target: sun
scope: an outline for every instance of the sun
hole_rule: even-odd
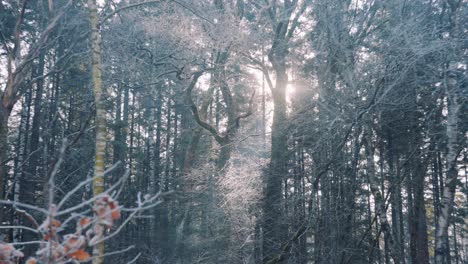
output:
[[[293,97],[294,98],[296,91],[296,86],[295,88],[294,84],[289,83],[286,87],[286,100],[289,106],[292,102]]]
[[[265,93],[269,94],[270,93],[270,89],[264,77],[262,72],[258,70],[252,70],[249,72],[253,75],[254,80],[257,84],[258,94],[262,94],[263,89],[265,89]],[[287,105],[291,105],[293,100],[296,95],[297,88],[294,80],[288,82],[285,93]],[[267,103],[268,104],[267,108],[273,108],[273,103],[270,99]],[[273,78],[272,82],[274,83],[275,80]]]

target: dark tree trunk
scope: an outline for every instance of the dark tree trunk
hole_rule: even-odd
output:
[[[115,119],[113,127],[114,129],[113,153],[112,158],[113,156],[113,164],[116,164],[118,162],[124,162],[124,151],[123,149],[126,143],[123,137],[122,132],[125,128],[122,119],[122,88],[123,84],[121,82],[119,85],[120,90],[118,88],[115,106]],[[115,182],[121,175],[125,166],[124,164],[116,168],[113,173],[113,177],[112,182]]]
[[[286,105],[285,92],[287,80],[285,71],[279,73],[274,95],[274,108],[272,129],[270,169],[267,175],[265,192],[264,219],[264,246],[263,250],[265,259],[264,263],[268,263],[269,259],[275,256],[278,252],[283,241],[285,230],[282,223],[282,209],[283,205],[282,196],[282,185],[283,179],[286,175],[287,171],[286,166],[287,141],[286,130]]]
[[[11,107],[6,107],[2,104],[0,104],[0,191],[1,199],[5,199],[5,185],[8,175],[8,165],[7,167],[8,159],[8,122],[11,112]],[[0,223],[3,223],[4,219],[5,219],[3,215],[5,211],[1,205],[0,216]]]
[[[41,151],[38,152],[41,122],[43,124],[42,113],[44,80],[43,78],[39,78],[36,83],[36,91],[34,101],[34,109],[32,121],[30,144],[30,150],[29,165],[27,170],[27,174],[25,178],[23,191],[25,195],[21,202],[36,204],[34,193],[38,190],[44,189],[37,183],[44,183],[44,179],[41,179],[41,173],[38,173],[37,168],[41,160]],[[44,52],[41,52],[35,75],[38,76],[44,76],[45,56]],[[45,196],[47,194],[42,194],[43,201],[42,204],[45,204],[47,200]],[[44,176],[46,173],[42,173]]]

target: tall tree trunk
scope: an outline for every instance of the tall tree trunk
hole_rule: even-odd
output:
[[[186,257],[187,251],[185,247],[184,241],[187,231],[187,219],[189,219],[188,214],[189,209],[187,200],[189,200],[191,194],[187,193],[187,184],[184,180],[184,177],[191,167],[193,163],[194,157],[193,151],[190,149],[192,144],[191,137],[191,122],[190,109],[185,104],[181,104],[180,109],[175,110],[180,112],[180,126],[177,127],[180,129],[180,135],[177,146],[178,147],[177,154],[177,164],[180,168],[180,172],[176,185],[180,186],[176,191],[182,194],[178,204],[182,208],[181,212],[176,219],[180,220],[180,222],[176,223],[176,234],[174,254],[174,263],[181,264],[179,263],[184,263]],[[173,168],[174,176],[177,175],[177,169]],[[192,153],[193,157],[191,157]]]
[[[30,88],[24,100],[22,107],[20,123],[18,135],[17,150],[18,151],[17,158],[15,161],[15,169],[13,173],[14,177],[13,176],[14,182],[13,201],[20,202],[20,195],[22,191],[23,178],[24,174],[24,163],[26,156],[27,152],[29,125],[30,115],[30,111],[32,92]],[[12,223],[16,226],[20,225],[21,221],[20,216],[13,207],[12,219]],[[12,235],[12,242],[19,242],[21,239],[22,230],[14,229]],[[28,223],[25,224],[27,227]]]
[[[112,173],[113,177],[112,182],[115,182],[122,173],[125,167],[124,158],[124,147],[126,144],[125,139],[122,134],[125,129],[122,119],[122,89],[124,84],[121,82],[118,89],[115,107],[115,119],[113,127],[114,127],[114,131],[113,154],[113,164],[115,164],[122,161],[123,165],[116,168],[114,172]]]
[[[36,83],[36,94],[34,100],[34,111],[32,120],[32,124],[30,146],[30,150],[29,165],[27,170],[28,174],[27,176],[28,180],[26,183],[27,187],[27,192],[32,195],[28,198],[33,198],[29,201],[22,201],[35,204],[33,194],[37,190],[42,190],[42,186],[38,186],[37,182],[42,182],[46,181],[39,176],[47,174],[45,173],[42,174],[37,172],[37,168],[40,163],[41,153],[40,151],[37,151],[39,147],[40,127],[44,120],[41,118],[43,95],[44,79],[40,77]],[[39,60],[36,71],[36,76],[43,76],[44,72],[45,62],[45,52],[41,50],[41,54],[39,56]],[[43,193],[42,196],[42,204],[47,205],[48,198],[46,197],[47,193]],[[48,176],[42,176],[45,178]]]
[[[274,105],[271,142],[271,150],[270,167],[266,179],[266,183],[264,208],[264,218],[263,222],[264,226],[263,245],[264,263],[268,263],[270,259],[275,258],[285,237],[285,229],[282,223],[282,208],[283,204],[282,193],[282,182],[287,173],[287,160],[286,152],[287,154],[286,107],[286,87],[288,80],[286,72],[286,64],[285,62],[286,50],[282,50],[285,43],[277,44],[276,48],[272,50],[269,57],[275,68],[276,78],[276,83],[273,92],[273,99]]]
[[[447,140],[447,170],[445,183],[443,187],[441,203],[438,220],[436,235],[436,263],[441,264],[446,263],[448,254],[450,254],[448,242],[448,228],[450,224],[450,218],[454,205],[454,200],[457,182],[458,172],[457,162],[458,152],[458,133],[459,133],[458,129],[460,105],[458,101],[457,91],[454,91],[454,87],[448,87],[449,90],[447,98],[448,102],[448,109],[446,130]],[[454,82],[456,83],[456,80],[448,80],[449,83]],[[453,86],[449,84],[448,86]]]
[[[415,197],[415,218],[418,223],[417,228],[418,237],[417,238],[417,263],[429,263],[428,239],[427,232],[425,201],[424,196],[424,192],[423,181],[419,184],[423,186],[419,187],[418,185],[417,191]],[[420,176],[420,179],[424,180],[424,176]],[[421,170],[419,174],[423,174]]]
[[[159,237],[161,248],[161,258],[163,262],[168,262],[171,255],[171,251],[173,244],[172,236],[170,235],[172,231],[172,226],[169,217],[169,210],[170,206],[169,201],[161,205],[161,214],[160,237]],[[166,103],[166,135],[165,148],[166,146],[165,155],[165,168],[164,175],[161,182],[161,190],[165,192],[169,192],[171,161],[171,137],[175,142],[175,133],[172,137],[171,127],[172,123],[171,117],[172,111],[171,96],[170,91]]]
[[[452,0],[448,2],[450,10],[450,38],[456,45],[454,51],[448,59],[447,68],[444,74],[443,84],[445,89],[447,102],[447,122],[446,126],[447,148],[446,162],[447,166],[446,179],[442,191],[442,196],[436,233],[436,243],[435,247],[436,259],[436,264],[447,264],[450,257],[450,252],[448,240],[448,228],[450,224],[450,218],[453,210],[455,193],[457,184],[458,170],[457,159],[459,152],[459,120],[461,105],[459,97],[462,85],[457,73],[457,64],[461,57],[461,53],[459,45],[459,29],[458,12],[462,1]]]
[[[156,110],[155,114],[156,118],[156,139],[153,152],[154,165],[151,182],[153,191],[152,193],[154,194],[160,190],[161,184],[161,143],[162,121],[162,87],[159,86],[157,87]],[[157,249],[161,246],[158,239],[159,235],[160,215],[158,208],[154,207],[151,212],[153,216],[151,226],[154,231],[155,232],[151,232],[151,246],[153,249]]]
[[[344,205],[344,212],[345,217],[340,217],[340,219],[344,219],[345,223],[343,225],[343,232],[340,238],[341,242],[341,246],[340,250],[342,251],[341,259],[340,263],[346,263],[347,259],[351,259],[354,254],[352,253],[348,253],[346,249],[353,245],[353,231],[354,217],[356,205],[356,193],[359,184],[357,183],[356,178],[358,173],[358,169],[359,155],[361,144],[359,137],[361,132],[361,128],[357,128],[354,132],[354,139],[352,151],[347,155],[351,156],[352,154],[351,166],[348,171],[350,172],[345,175],[349,177],[349,183],[342,183],[345,187],[343,191]]]
[[[278,263],[287,259],[289,252],[279,251],[278,250],[286,240],[287,230],[283,222],[283,214],[282,183],[286,176],[287,172],[287,115],[286,92],[288,81],[286,61],[289,43],[298,24],[298,20],[306,8],[305,1],[300,3],[297,1],[283,1],[282,7],[277,6],[276,1],[272,1],[268,9],[270,17],[274,21],[272,30],[274,34],[272,41],[272,45],[268,53],[268,59],[272,66],[274,71],[276,80],[274,87],[270,78],[267,80],[272,92],[274,106],[273,115],[273,121],[271,129],[271,148],[270,167],[265,180],[263,210],[263,263]],[[264,64],[261,64],[266,75]],[[277,17],[277,11],[282,15]]]
[[[294,203],[294,230],[300,230],[306,221],[305,204],[304,202],[306,195],[304,183],[304,166],[303,168],[304,158],[302,146],[298,146],[294,156],[295,165],[294,166],[294,191],[293,195]],[[295,263],[300,264],[307,264],[307,258],[306,235],[302,235],[301,237],[294,242],[293,252]],[[302,144],[299,141],[298,144]]]
[[[411,105],[412,109],[409,119],[412,128],[409,137],[411,141],[409,144],[415,152],[414,158],[409,157],[407,158],[412,159],[411,174],[411,182],[408,182],[408,198],[414,198],[408,206],[410,212],[409,217],[411,217],[410,221],[411,251],[412,263],[429,263],[428,237],[427,230],[427,226],[426,205],[424,195],[425,177],[429,160],[429,157],[426,159],[421,146],[424,145],[422,141],[422,128],[421,128],[417,117],[418,113],[418,106],[417,89],[414,88],[410,90],[412,101]],[[433,151],[433,145],[430,145],[429,151]]]
[[[92,68],[91,77],[94,95],[96,113],[95,120],[96,131],[95,150],[95,161],[94,176],[96,177],[93,182],[93,195],[96,196],[100,195],[104,190],[105,151],[106,145],[106,124],[105,107],[102,97],[104,93],[102,86],[102,77],[101,40],[99,29],[99,19],[97,9],[96,0],[88,0],[88,5],[89,17],[91,28],[91,54]],[[105,243],[102,242],[93,247],[93,256],[94,254],[93,264],[102,264],[104,260]]]
[[[7,165],[8,159],[8,120],[10,116],[12,107],[6,106],[2,103],[0,106],[0,191],[1,199],[5,199],[5,184],[7,179],[8,173],[8,169]],[[0,223],[2,223],[4,219],[3,213],[6,211],[2,208],[0,208]]]
[[[266,73],[262,72],[262,85],[261,104],[261,134],[263,147],[265,147],[266,143],[266,99],[265,80],[265,74]],[[264,48],[262,44],[262,65],[264,62],[264,57],[265,59],[264,52]]]
[[[129,158],[129,165],[128,163],[130,173],[132,172],[133,166],[133,156],[135,141],[135,127],[136,119],[135,114],[136,110],[135,103],[135,99],[137,95],[137,91],[132,93],[132,97],[131,110],[132,108],[131,114],[130,131],[129,140],[130,138],[128,154]]]
[[[379,190],[379,186],[377,182],[375,174],[374,159],[374,149],[372,145],[372,135],[370,131],[366,131],[364,138],[363,137],[365,148],[366,158],[368,174],[368,179],[372,195],[373,195],[376,205],[376,213],[380,221],[380,227],[381,231],[384,235],[385,239],[385,253],[390,255],[395,263],[400,263],[400,257],[404,257],[398,254],[397,246],[394,239],[390,225],[387,218],[387,211],[385,203],[385,199],[383,193]],[[388,262],[388,258],[386,256],[386,262]],[[371,130],[368,127],[367,130]]]
[[[39,174],[36,170],[40,163],[41,151],[39,151],[40,124],[44,122],[41,118],[43,90],[43,80],[41,77],[36,83],[36,90],[33,104],[34,108],[32,119],[32,126],[29,130],[30,111],[33,92],[33,88],[29,89],[27,97],[29,102],[27,106],[27,125],[25,133],[27,134],[31,133],[30,139],[28,143],[26,153],[28,154],[28,158],[26,162],[20,184],[19,200],[24,203],[35,205],[45,205],[46,197],[48,192],[37,195],[37,191],[42,190],[41,185],[46,177]],[[43,50],[39,56],[39,64],[34,66],[31,74],[33,78],[41,76],[44,74],[45,55]],[[22,237],[23,241],[30,241],[34,240],[36,236],[30,232],[25,232]],[[26,246],[24,252],[25,255],[32,255],[37,247],[33,246]]]

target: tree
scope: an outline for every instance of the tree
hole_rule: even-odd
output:
[[[4,49],[6,53],[6,82],[1,95],[2,102],[0,106],[0,191],[2,194],[5,190],[4,185],[8,171],[5,165],[8,161],[8,121],[14,106],[21,97],[27,87],[36,82],[40,83],[44,76],[39,74],[30,80],[28,76],[31,70],[33,61],[43,54],[42,50],[47,48],[49,36],[54,29],[58,26],[61,19],[71,5],[73,1],[68,1],[56,11],[54,11],[54,15],[49,21],[47,25],[39,29],[38,35],[38,39],[28,45],[24,44],[23,34],[25,19],[25,13],[28,8],[29,0],[24,0],[21,4],[18,11],[18,14],[15,18],[13,10],[8,10],[5,6],[2,0],[1,7],[2,11],[9,15],[6,19],[4,26],[2,26],[2,34],[1,36]],[[49,12],[52,13],[54,6],[49,6]],[[0,223],[3,218],[0,212]]]
[[[286,104],[286,88],[288,81],[287,68],[286,61],[290,42],[299,23],[299,19],[305,11],[307,1],[285,1],[281,4],[275,2],[267,3],[266,9],[262,10],[262,5],[257,5],[257,8],[268,16],[268,22],[271,32],[271,48],[268,53],[268,59],[272,66],[275,78],[275,84],[273,84],[266,66],[258,60],[254,60],[262,69],[265,75],[272,94],[274,106],[271,142],[271,149],[270,170],[266,179],[265,198],[265,202],[263,210],[264,215],[263,224],[264,230],[263,241],[263,262],[267,263],[272,259],[276,258],[276,252],[284,242],[286,234],[282,223],[282,181],[287,173],[287,155],[287,138],[286,121],[287,117]]]

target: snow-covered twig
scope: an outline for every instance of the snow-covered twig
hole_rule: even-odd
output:
[[[122,190],[114,191],[123,185],[130,173],[127,169],[120,179],[101,194],[66,208],[67,202],[82,188],[91,182],[95,177],[89,178],[81,182],[62,198],[56,206],[54,202],[55,188],[55,177],[59,170],[68,143],[64,141],[58,157],[49,176],[49,201],[47,209],[24,203],[12,201],[0,201],[0,204],[11,205],[41,212],[47,217],[40,226],[32,215],[23,210],[16,209],[17,211],[26,215],[36,228],[18,225],[0,227],[0,229],[22,229],[33,232],[42,236],[42,240],[5,244],[4,249],[0,254],[8,255],[13,260],[22,256],[22,252],[12,246],[39,244],[40,247],[35,256],[28,259],[29,263],[46,263],[63,264],[71,262],[75,263],[88,262],[94,258],[87,252],[86,248],[108,240],[118,235],[130,221],[144,211],[152,208],[160,204],[163,193],[159,192],[153,195],[144,195],[138,193],[135,208],[122,208],[115,199]],[[108,231],[114,226],[115,220],[120,219],[122,210],[130,213],[113,231]],[[124,253],[134,248],[134,246],[130,246],[124,249],[107,253],[106,256]],[[69,225],[76,220],[76,231],[68,234],[60,234],[66,230],[70,230]],[[105,171],[106,174],[117,168],[120,164],[116,164]],[[135,262],[141,254],[139,254],[129,263]],[[63,223],[58,219],[65,217]]]
[[[15,242],[9,244],[16,246],[29,245],[43,244],[47,244],[47,242],[40,240],[36,240],[38,241],[31,241],[19,242]]]
[[[145,201],[139,201],[138,203],[138,207],[131,209],[132,213],[123,221],[115,231],[108,235],[94,242],[96,244],[107,240],[117,235],[133,218],[138,213],[145,210],[149,209],[158,205],[162,202],[160,201],[155,201],[160,198],[162,192],[158,192],[157,194],[144,200]]]
[[[81,182],[74,188],[63,197],[60,202],[57,206],[57,210],[61,210],[59,209],[67,202],[69,198],[83,187],[92,182],[97,176],[95,176],[90,178],[89,178]],[[106,175],[112,171],[119,166],[120,162],[118,162],[112,166],[104,172],[104,175]],[[116,184],[113,185],[118,185],[122,182],[126,180],[125,174],[123,178],[122,176]]]
[[[135,246],[133,245],[130,246],[121,250],[118,250],[107,253],[102,256],[103,257],[105,257],[115,255],[121,254],[129,251],[135,248]],[[91,257],[91,260],[95,258],[94,256],[92,259]]]
[[[92,197],[92,198],[82,202],[82,203],[66,209],[62,211],[57,212],[56,216],[61,216],[76,211],[81,208],[91,204],[95,202],[96,200],[101,198],[104,196],[109,195],[109,193],[115,189],[126,180],[126,177],[121,177],[118,181],[102,193],[100,195]],[[64,206],[62,202],[58,205],[62,204],[62,206]],[[81,186],[81,187],[85,186],[85,184]],[[93,178],[90,179],[94,179],[94,176]]]
[[[8,205],[12,205],[14,208],[15,206],[22,207],[28,209],[34,210],[42,213],[46,215],[48,215],[48,210],[35,206],[28,204],[15,201],[1,200],[0,199],[0,204]]]
[[[130,261],[126,263],[128,264],[132,264],[136,262],[138,260],[141,255],[141,253],[139,253]]]
[[[0,229],[21,229],[30,231],[35,233],[39,233],[39,231],[35,229],[29,227],[17,225],[13,226],[0,226]]]

